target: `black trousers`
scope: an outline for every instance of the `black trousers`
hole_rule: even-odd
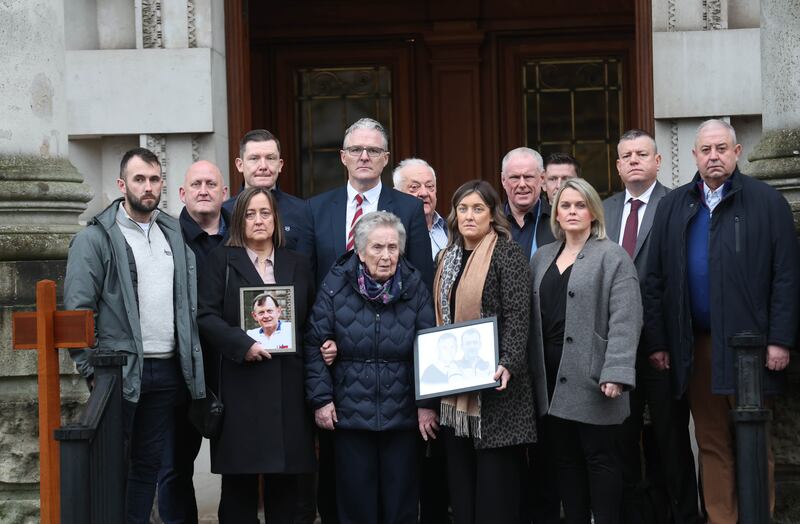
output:
[[[196,524],[198,520],[197,507],[193,482],[194,462],[199,452],[202,442],[202,437],[190,421],[188,417],[189,402],[184,402],[175,408],[175,424],[172,431],[167,435],[161,469],[158,475],[158,500],[159,516],[165,524]]]
[[[419,487],[417,430],[379,431],[367,431],[336,429],[334,433],[336,466],[337,502],[339,521],[345,524],[417,524]]]
[[[449,503],[446,463],[444,445],[441,438],[430,439],[426,442],[419,436],[421,468],[420,489],[420,501],[419,524],[444,524],[448,523]]]
[[[455,524],[491,524],[520,522],[520,511],[521,471],[524,466],[525,452],[524,445],[490,449],[475,450],[472,438],[456,437],[452,429],[444,426],[440,433],[445,445],[450,495]]]
[[[539,419],[537,426],[537,434],[538,442],[527,447],[528,461],[527,468],[523,471],[522,492],[522,518],[520,522],[536,524],[560,524],[561,500],[556,480],[557,472],[553,445],[552,432],[548,431],[546,419]]]
[[[698,494],[694,458],[691,449],[689,430],[689,409],[687,400],[674,400],[672,396],[669,371],[659,371],[651,367],[645,357],[637,361],[637,387],[630,394],[630,415],[619,428],[619,455],[621,460],[624,486],[623,506],[635,504],[636,488],[643,482],[640,443],[642,437],[644,405],[649,405],[650,418],[652,422],[652,431],[647,433],[647,437],[652,436],[653,443],[645,440],[646,473],[651,485],[664,489],[671,508],[672,519],[675,524],[689,524],[702,521],[698,508]]]
[[[222,474],[222,481],[220,503],[218,509],[219,524],[258,524],[258,504],[259,500],[258,483],[259,475],[255,474],[236,475],[232,474]],[[297,507],[297,475],[266,474],[262,476],[264,480],[264,507],[267,524],[294,524]]]
[[[589,524],[593,515],[595,524],[619,524],[622,493],[622,474],[616,447],[616,440],[620,425],[599,426],[587,424],[553,417],[548,415],[545,419],[553,438],[559,490],[562,498],[567,524]]]
[[[336,500],[336,493],[337,489],[336,482],[334,448],[334,432],[329,430],[317,429],[318,455],[318,471],[316,495],[317,507],[321,520],[322,524],[339,524]]]

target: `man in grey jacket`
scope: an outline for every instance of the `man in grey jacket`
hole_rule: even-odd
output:
[[[126,499],[127,523],[148,523],[167,431],[174,422],[174,406],[189,393],[192,398],[203,398],[205,394],[202,356],[196,322],[196,290],[195,257],[184,243],[179,221],[157,210],[163,183],[159,159],[147,149],[137,148],[126,152],[122,159],[117,184],[123,196],[91,220],[86,228],[77,234],[70,245],[65,283],[65,306],[69,309],[90,309],[95,311],[97,349],[124,353],[128,357],[123,372],[123,398],[124,432],[130,457]],[[92,384],[94,374],[86,350],[72,350],[71,354],[80,373]]]
[[[622,524],[638,523],[642,518],[643,504],[655,504],[656,499],[662,507],[652,507],[653,512],[671,514],[674,524],[692,524],[702,520],[698,510],[697,483],[688,430],[689,410],[686,400],[674,400],[668,371],[655,369],[650,364],[644,344],[640,344],[637,352],[636,375],[637,388],[630,393],[630,415],[621,426],[619,436],[619,452],[622,465],[624,487]],[[650,245],[650,233],[659,202],[670,191],[657,181],[661,159],[654,138],[645,131],[634,129],[626,132],[620,137],[616,165],[625,190],[603,201],[608,237],[623,246],[632,258],[643,288]],[[652,425],[643,435],[643,415],[647,404]],[[642,478],[642,450],[646,459],[646,477],[651,483]]]

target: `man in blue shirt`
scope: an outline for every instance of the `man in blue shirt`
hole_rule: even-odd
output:
[[[544,182],[543,159],[537,151],[526,147],[519,147],[508,152],[501,161],[501,180],[507,199],[504,211],[510,223],[512,236],[527,257],[531,258],[538,248],[555,240],[550,225],[550,206],[542,190]],[[548,454],[545,446],[538,444],[531,444],[528,449],[529,462],[524,473],[521,500],[527,502],[527,507],[521,508],[522,516],[538,524],[558,524],[560,520],[560,498],[554,481],[556,471],[552,455]],[[542,442],[543,428],[539,425],[539,442]]]
[[[550,226],[550,206],[541,191],[544,180],[543,160],[538,152],[525,146],[509,151],[502,160],[501,169],[501,181],[507,197],[505,212],[511,225],[512,237],[522,248],[527,257],[531,258],[539,246],[555,241]]]
[[[425,160],[414,158],[409,158],[400,162],[393,172],[393,181],[395,190],[414,196],[422,200],[426,223],[431,241],[431,249],[434,262],[439,251],[445,248],[447,244],[448,236],[446,221],[436,210],[437,200],[437,188],[435,171]]]

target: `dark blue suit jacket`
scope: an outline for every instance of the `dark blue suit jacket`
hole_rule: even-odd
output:
[[[313,236],[307,215],[306,202],[299,198],[284,192],[276,187],[271,192],[276,201],[280,217],[284,230],[284,247],[309,256],[313,251]],[[238,196],[229,199],[223,203],[223,208],[232,214]]]
[[[308,200],[308,209],[313,237],[314,258],[316,279],[318,286],[339,257],[345,253],[346,244],[345,239],[346,232],[347,188],[343,186],[316,196]],[[405,194],[383,185],[380,194],[377,209],[391,212],[399,217],[405,228],[407,235],[405,253],[406,259],[420,271],[423,280],[431,290],[434,276],[430,239],[424,215],[422,201],[415,197]]]

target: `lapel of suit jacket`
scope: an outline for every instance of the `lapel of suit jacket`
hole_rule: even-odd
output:
[[[606,221],[607,226],[606,231],[608,237],[614,242],[619,243],[619,233],[621,226],[621,221],[624,204],[625,192],[624,191],[610,197],[608,209],[609,211]]]
[[[657,181],[649,200],[645,208],[645,212],[638,230],[636,246],[634,252],[633,260],[635,260],[648,236],[653,224],[654,217],[659,200],[666,194],[666,188]]]
[[[230,250],[228,257],[229,264],[235,271],[241,275],[242,279],[239,285],[245,285],[256,286],[263,285],[263,281],[247,254],[246,249],[242,247]]]
[[[285,249],[275,249],[275,256],[274,273],[276,284],[279,285],[290,285],[294,280],[293,276],[294,274],[294,267]]]
[[[335,193],[331,205],[330,215],[331,241],[333,243],[334,261],[340,256],[345,253],[347,228],[346,220],[347,214],[347,191],[346,186],[344,186]]]
[[[377,210],[382,211],[386,211],[393,212],[393,189],[385,185],[382,186],[378,202]]]

